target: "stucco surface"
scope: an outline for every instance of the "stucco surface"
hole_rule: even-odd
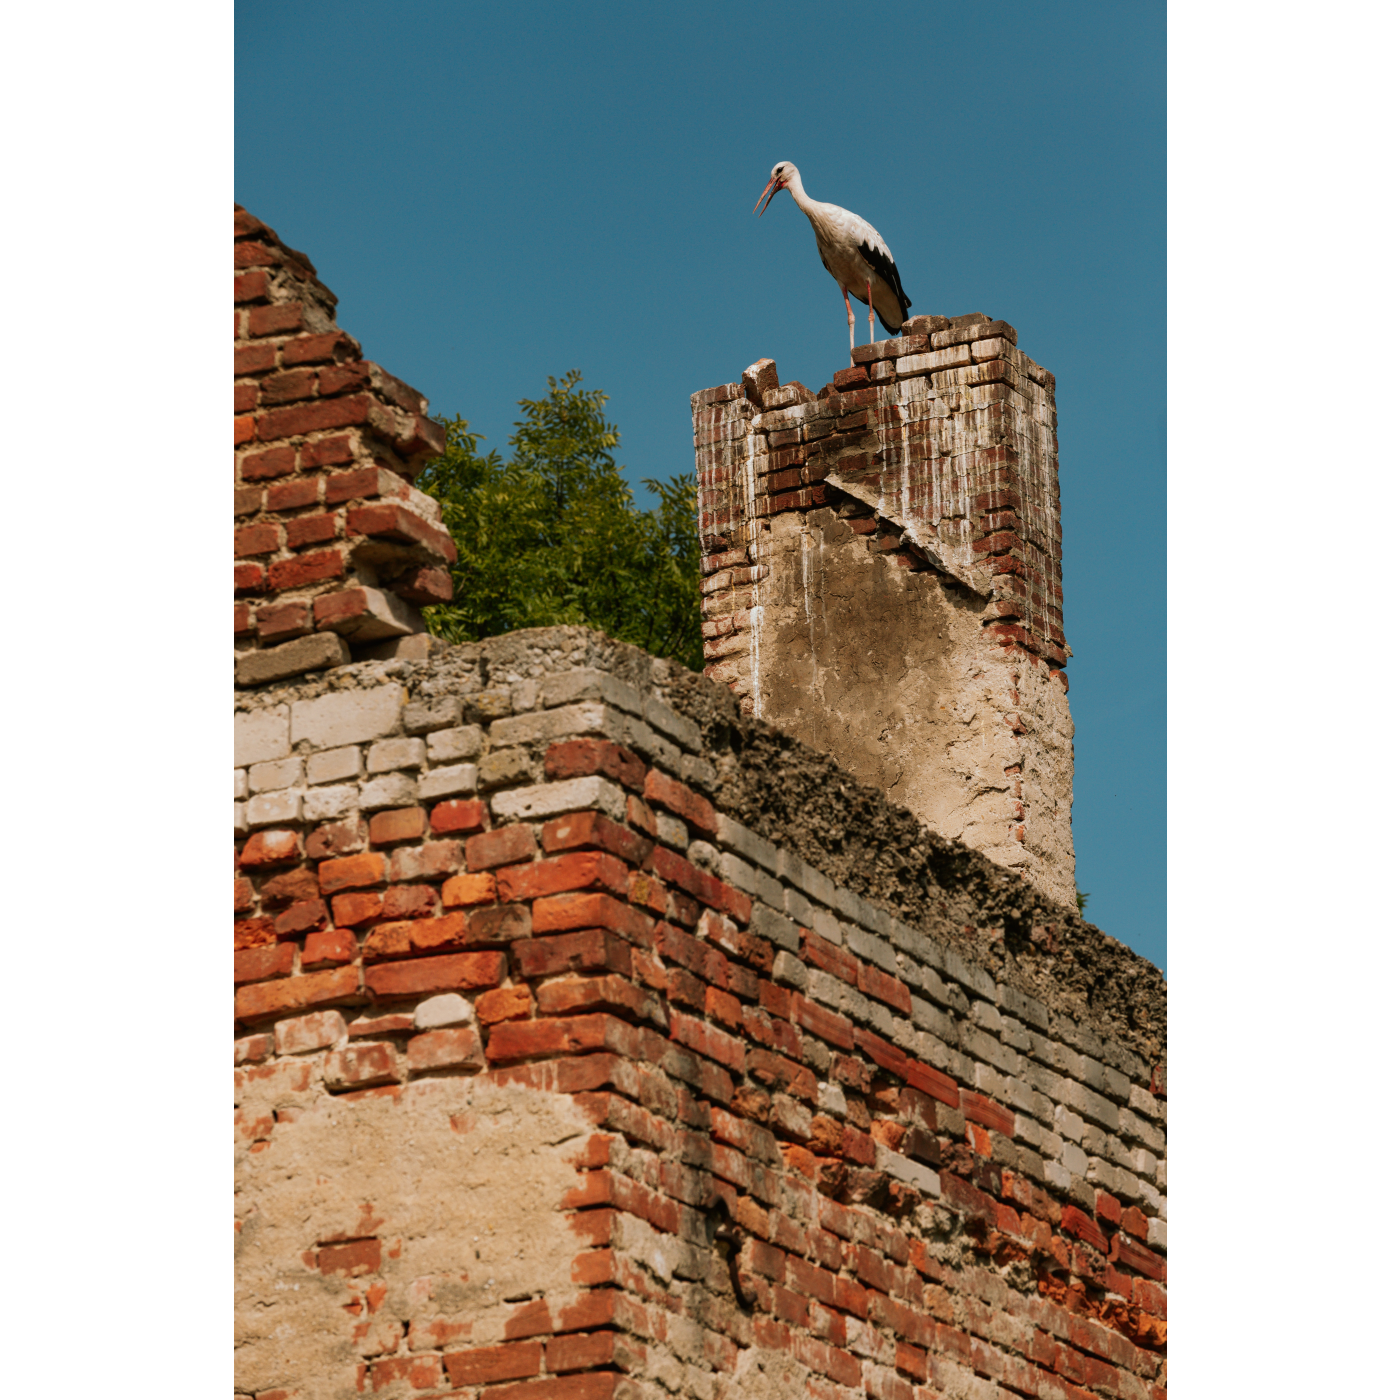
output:
[[[292,1388],[301,1400],[345,1400],[356,1395],[359,1364],[398,1350],[407,1325],[435,1327],[444,1341],[474,1345],[500,1340],[504,1319],[525,1301],[542,1297],[552,1302],[574,1293],[569,1270],[580,1245],[559,1205],[578,1179],[572,1163],[591,1128],[568,1096],[457,1078],[420,1080],[393,1090],[334,1098],[318,1083],[319,1056],[241,1072],[236,1161],[236,1387],[241,1393]],[[408,1380],[390,1383],[382,1394],[410,1393]],[[335,1250],[347,1241],[379,1241],[356,1250]]]
[[[752,700],[754,713],[837,760],[854,777],[877,788],[945,838],[965,842],[1007,868],[1017,869],[1055,901],[1072,905],[1075,891],[1071,826],[1073,727],[1065,692],[1044,667],[1022,652],[990,646],[983,635],[988,600],[939,572],[911,572],[877,549],[830,508],[775,516],[758,534],[755,549],[762,575],[734,604],[743,621],[731,654],[709,672]]]

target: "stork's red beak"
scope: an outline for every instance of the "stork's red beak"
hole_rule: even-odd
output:
[[[783,182],[774,176],[769,181],[755,206],[761,218],[771,200],[778,191],[785,187]],[[758,209],[759,204],[763,204],[763,209]]]

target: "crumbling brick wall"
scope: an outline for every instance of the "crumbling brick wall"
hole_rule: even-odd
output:
[[[1073,727],[1066,697],[1054,377],[1017,348],[1014,328],[981,315],[913,318],[900,337],[855,348],[852,364],[815,395],[798,383],[780,385],[773,361],[759,360],[737,382],[702,391],[692,398],[704,574],[705,673],[730,685],[745,708],[834,755],[849,771],[909,808],[942,835],[962,839],[1065,904],[1075,898],[1072,832]]]
[[[581,628],[518,632],[431,658],[365,662],[236,694],[235,917],[240,1396],[306,1400],[362,1394],[564,1400],[813,1396],[817,1400],[1119,1396],[1155,1400],[1165,1395],[1165,985],[1156,969],[966,845],[945,840],[793,736],[745,715],[726,688]]]
[[[313,264],[240,206],[234,206],[235,658],[238,684],[255,684],[371,656],[428,655],[428,640],[419,605],[450,600],[451,579],[443,566],[457,557],[436,502],[411,485],[424,463],[444,449],[443,429],[426,416],[427,402],[417,392],[362,357],[360,344],[335,325],[335,296],[318,281]]]

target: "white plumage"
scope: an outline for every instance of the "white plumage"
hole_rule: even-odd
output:
[[[849,293],[868,305],[872,342],[876,313],[889,335],[897,335],[912,303],[904,293],[892,255],[879,233],[863,218],[837,205],[812,200],[805,192],[796,166],[784,160],[773,167],[770,179],[755,207],[761,217],[778,190],[786,189],[812,224],[821,260],[841,288],[845,302],[852,350],[854,346],[854,314],[850,304]]]

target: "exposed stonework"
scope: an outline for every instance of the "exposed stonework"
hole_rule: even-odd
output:
[[[1092,1389],[1147,1400],[1165,1397],[1165,996],[1158,970],[963,843],[947,841],[791,735],[749,716],[725,687],[580,627],[516,632],[423,660],[368,661],[236,693],[235,934],[238,1088],[239,1396],[476,1396],[483,1400],[730,1400],[738,1395],[1087,1400]]]
[[[1053,377],[1018,350],[1010,326],[974,317],[915,319],[901,338],[856,348],[855,361],[816,397],[799,384],[780,385],[773,361],[759,361],[737,382],[693,396],[705,582],[706,674],[729,683],[745,708],[833,754],[845,769],[903,804],[943,836],[963,840],[1065,904],[1076,894],[1071,827],[1073,728],[1065,695]]]
[[[444,449],[443,429],[427,417],[427,400],[362,356],[359,343],[335,325],[335,296],[317,280],[313,264],[246,211],[235,205],[234,233],[235,561],[235,683],[250,686],[375,655],[428,656],[431,647],[418,605],[451,599],[451,580],[443,565],[456,559],[455,545],[442,528],[438,503],[411,485],[424,463]]]

